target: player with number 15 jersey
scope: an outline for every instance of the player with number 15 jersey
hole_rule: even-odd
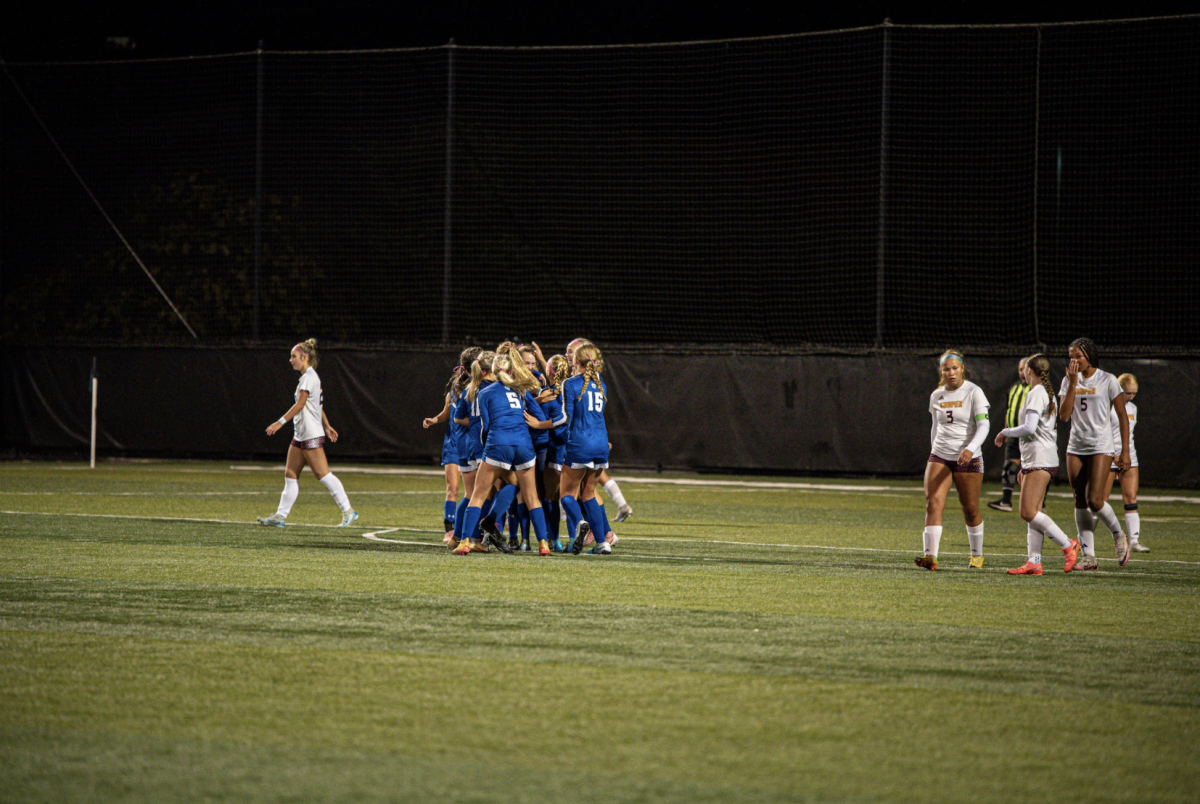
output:
[[[598,376],[593,378],[580,374],[565,380],[561,399],[562,411],[560,418],[553,424],[560,426],[566,423],[567,431],[566,464],[574,469],[607,469],[609,456],[609,444],[604,409],[607,402],[606,391]]]

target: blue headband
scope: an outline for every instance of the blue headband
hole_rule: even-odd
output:
[[[963,363],[963,361],[959,355],[951,353],[943,356],[939,362],[939,366],[940,365],[949,359],[953,359],[959,361],[961,366]]]

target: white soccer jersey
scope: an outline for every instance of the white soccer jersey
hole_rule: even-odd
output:
[[[1133,402],[1126,402],[1125,408],[1127,413],[1129,424],[1129,446],[1131,467],[1138,467],[1138,462],[1134,437],[1134,431],[1137,419],[1137,408]],[[1112,428],[1112,435],[1115,453],[1119,453],[1121,441],[1119,423],[1119,419],[1115,414],[1110,417]]]
[[[324,436],[322,416],[323,394],[320,380],[314,368],[309,367],[301,376],[293,398],[298,401],[301,391],[308,391],[308,396],[305,404],[293,419],[294,429],[294,439],[298,441],[306,441]]]
[[[1050,410],[1050,397],[1044,386],[1040,384],[1031,387],[1021,411],[1019,421],[1024,424],[1026,411],[1034,411],[1038,416],[1038,422],[1034,433],[1019,439],[1022,468],[1029,469],[1051,469],[1059,466],[1057,439],[1057,410]]]
[[[987,418],[990,406],[982,390],[971,381],[965,380],[959,388],[953,391],[940,387],[931,394],[929,407],[934,423],[931,448],[933,454],[946,460],[956,461],[967,447],[975,433],[977,421]]]
[[[1078,376],[1074,403],[1070,418],[1071,430],[1067,448],[1068,453],[1083,456],[1099,454],[1112,454],[1114,450],[1111,427],[1109,422],[1113,400],[1123,392],[1115,376],[1098,368],[1090,378],[1085,378],[1081,372]],[[1065,397],[1069,386],[1069,379],[1064,376],[1059,393],[1060,404]]]

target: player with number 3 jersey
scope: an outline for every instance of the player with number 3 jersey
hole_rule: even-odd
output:
[[[944,506],[952,481],[958,492],[967,528],[971,554],[969,568],[983,567],[983,522],[978,508],[984,465],[978,451],[989,431],[989,404],[982,390],[968,379],[963,356],[955,350],[947,350],[940,358],[938,387],[930,396],[929,410],[932,417],[931,452],[927,461],[924,483],[926,502],[925,528],[923,534],[923,554],[915,559],[917,566],[936,571],[942,528]]]

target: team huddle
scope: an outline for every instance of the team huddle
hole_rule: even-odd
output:
[[[601,350],[590,341],[577,339],[547,361],[538,346],[503,343],[491,352],[473,346],[463,351],[447,385],[442,412],[424,420],[423,427],[449,422],[441,453],[447,485],[444,513],[445,542],[457,556],[477,552],[531,550],[535,540],[540,556],[562,551],[578,554],[590,543],[592,554],[607,555],[618,541],[596,490],[599,484],[618,507],[617,523],[633,514],[615,481],[607,476],[610,445],[604,416],[608,401]],[[990,507],[1011,511],[1011,473],[1017,470],[1020,486],[1019,511],[1027,526],[1028,561],[1008,574],[1041,576],[1043,541],[1048,537],[1064,554],[1064,571],[1097,569],[1095,531],[1097,519],[1112,533],[1117,561],[1124,567],[1131,553],[1150,551],[1140,540],[1137,454],[1133,442],[1137,380],[1130,373],[1116,377],[1100,368],[1097,346],[1083,337],[1069,345],[1069,363],[1056,398],[1050,380],[1050,359],[1040,352],[1022,360],[1019,370],[1024,387],[1009,396],[1008,425],[993,440],[1001,448],[1012,438],[1019,446],[1019,457],[1011,454],[1004,468],[1005,496]],[[990,431],[989,403],[981,388],[970,380],[962,353],[950,349],[940,357],[938,388],[930,395],[931,447],[924,478],[926,508],[922,555],[915,559],[917,566],[936,571],[947,495],[953,482],[962,506],[970,550],[969,568],[983,568],[984,527],[979,505],[984,468],[979,452]],[[315,339],[294,346],[289,362],[301,375],[290,410],[266,429],[270,436],[291,420],[296,430],[288,451],[284,488],[276,514],[257,519],[262,525],[283,526],[297,497],[299,473],[307,464],[343,512],[341,527],[358,518],[340,481],[329,470],[323,442],[339,438],[324,412]],[[1043,510],[1050,479],[1058,473],[1057,429],[1060,422],[1071,424],[1066,467],[1074,495],[1077,538],[1070,538]],[[1116,477],[1120,478],[1128,536],[1107,500]],[[559,537],[561,514],[567,523],[567,545]]]
[[[526,347],[507,342],[488,352],[474,346],[463,351],[448,384],[442,413],[424,420],[424,428],[449,421],[441,455],[448,487],[444,511],[445,541],[454,553],[529,550],[531,530],[540,555],[567,551],[577,555],[589,544],[591,554],[608,555],[617,541],[595,488],[600,484],[618,508],[618,523],[633,514],[615,481],[607,476],[609,448],[604,412],[609,398],[601,375],[605,367],[600,349],[585,339],[575,339],[564,354],[545,359],[536,343]],[[298,494],[298,475],[306,464],[331,492],[343,513],[341,527],[358,519],[339,480],[330,472],[324,452],[325,438],[338,439],[325,414],[317,366],[316,341],[311,339],[293,347],[289,362],[301,375],[290,410],[266,429],[271,436],[290,420],[294,422],[295,436],[289,447],[284,490],[276,514],[257,519],[262,525],[283,526]],[[559,539],[560,511],[565,514],[569,538],[565,547]],[[460,481],[467,494],[458,500]],[[502,535],[507,520],[510,537]]]
[[[1064,554],[1064,572],[1098,569],[1094,533],[1097,519],[1112,533],[1117,562],[1124,567],[1132,552],[1150,552],[1140,540],[1140,521],[1137,509],[1137,455],[1132,441],[1137,412],[1131,401],[1137,392],[1137,379],[1129,373],[1117,377],[1099,368],[1099,353],[1094,343],[1083,337],[1070,344],[1068,365],[1056,399],[1051,382],[1049,357],[1039,352],[1023,360],[1019,371],[1028,390],[1016,415],[994,439],[999,448],[1012,438],[1019,441],[1020,514],[1027,523],[1028,560],[1023,566],[1007,570],[1012,575],[1042,575],[1042,543],[1047,536]],[[923,554],[914,560],[918,566],[935,571],[942,532],[943,512],[951,481],[958,492],[968,532],[970,569],[983,567],[983,521],[978,507],[984,469],[979,450],[989,433],[989,403],[981,389],[969,380],[962,353],[951,350],[940,356],[939,386],[931,395],[929,409],[932,417],[931,448],[924,479],[926,502]],[[1058,469],[1057,424],[1070,421],[1071,428],[1067,449],[1067,469],[1074,496],[1077,538],[1071,538],[1043,511],[1046,492]],[[1108,500],[1115,477],[1120,477],[1128,535],[1124,532]],[[1010,511],[1010,490],[993,508]]]

